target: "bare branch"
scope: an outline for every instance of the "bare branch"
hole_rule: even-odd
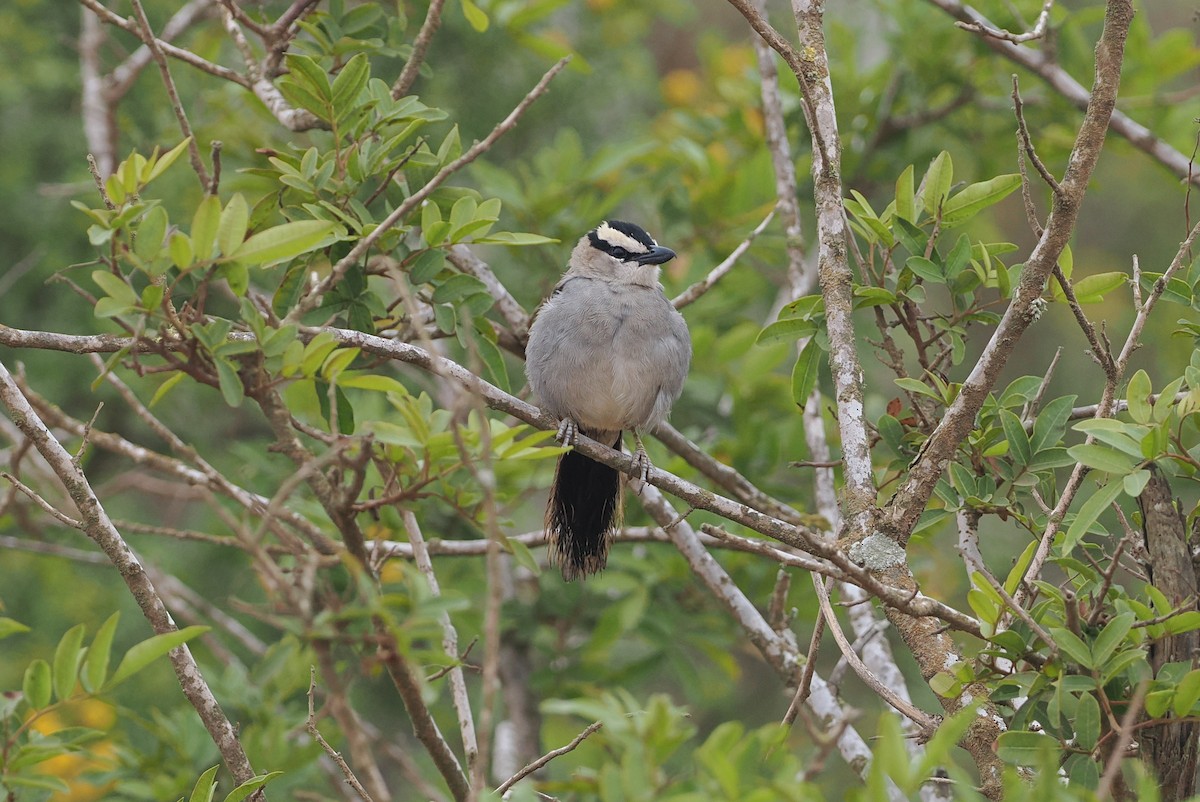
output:
[[[978,21],[962,22],[955,23],[960,27],[971,32],[1017,44],[1039,39],[1045,36],[1049,20],[1049,15],[1055,0],[1044,0],[1043,7],[1033,28],[1023,34],[1015,34],[1003,29],[992,28]]]
[[[314,700],[316,680],[316,669],[314,665],[310,670],[310,683],[307,696],[308,700],[308,715],[305,727],[326,753],[337,765],[345,777],[345,781],[354,791],[359,798],[365,802],[373,802],[373,798],[366,791],[342,756],[330,745],[320,732],[316,724],[316,715],[314,705]]]
[[[1079,109],[1087,110],[1093,95],[1064,69],[1056,63],[1051,52],[1023,47],[1008,41],[991,37],[983,37],[983,42],[994,51],[1037,74],[1055,91]],[[1200,173],[1189,170],[1189,158],[1153,132],[1119,110],[1113,110],[1109,128],[1168,169],[1176,177],[1200,186]],[[974,8],[958,0],[927,0],[951,16],[963,22],[993,29],[997,28]]]
[[[413,50],[392,88],[392,97],[398,99],[408,94],[419,73],[429,46],[440,24],[442,8],[445,0],[431,0],[425,19],[412,45]]]
[[[693,284],[670,301],[676,309],[681,309],[695,301],[706,293],[733,268],[741,257],[749,248],[755,238],[769,225],[777,210],[778,206],[772,208],[764,218],[728,256],[708,273],[705,278]]]
[[[602,722],[596,721],[587,727],[565,746],[552,750],[524,767],[511,777],[497,787],[495,793],[498,795],[502,795],[523,778],[533,773],[561,755],[571,752],[576,748],[586,739],[602,727]]]

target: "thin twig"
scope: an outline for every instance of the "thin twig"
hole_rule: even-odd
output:
[[[307,696],[308,700],[308,717],[306,723],[306,729],[313,737],[326,753],[337,765],[344,775],[346,784],[350,786],[361,800],[365,802],[373,802],[372,798],[366,791],[340,753],[335,750],[321,734],[316,724],[316,717],[314,705],[314,699],[316,679],[316,666],[310,666],[310,683]]]
[[[185,111],[182,105],[163,50],[150,25],[148,18],[140,0],[131,0],[131,4],[137,18],[143,41],[149,49],[159,69],[171,105],[184,138],[188,140],[188,147],[191,163],[203,189],[207,191],[212,182],[202,160],[201,155]]]
[[[445,0],[431,0],[424,21],[412,45],[412,51],[392,89],[392,97],[398,99],[408,94],[418,75],[430,43],[440,24],[442,8]]]
[[[1044,0],[1042,9],[1033,28],[1023,34],[1015,34],[1006,30],[991,27],[977,21],[965,22],[960,21],[955,24],[961,28],[984,36],[1009,42],[1019,44],[1042,38],[1045,36],[1049,20],[1049,15],[1055,0]]]
[[[859,677],[873,692],[899,712],[917,724],[923,731],[931,734],[937,728],[937,720],[899,696],[877,678],[862,661],[846,637],[833,611],[825,581],[814,575],[813,584],[825,620],[846,661]]]
[[[522,779],[538,770],[556,758],[574,750],[587,738],[603,727],[602,722],[596,721],[583,730],[568,744],[550,751],[541,757],[525,766],[510,778],[499,785],[494,792],[498,795],[502,795]]]
[[[749,248],[753,241],[771,222],[779,206],[777,206],[771,209],[764,218],[726,258],[716,266],[701,280],[690,286],[671,301],[672,305],[678,310],[694,302],[706,293],[733,268],[741,257]]]
[[[1148,681],[1143,680],[1138,685],[1121,720],[1118,737],[1110,753],[1110,758],[1096,791],[1096,799],[1102,802],[1111,796],[1113,784],[1120,770],[1120,765],[1125,752],[1132,740],[1134,733],[1134,724],[1141,711],[1149,685]]]

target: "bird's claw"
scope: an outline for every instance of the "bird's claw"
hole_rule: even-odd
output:
[[[633,460],[635,472],[635,478],[639,479],[642,483],[647,483],[652,465],[646,452],[640,443],[633,456]]]
[[[569,418],[563,418],[558,428],[555,438],[561,445],[574,447],[577,442],[579,430],[578,426],[575,421]]]

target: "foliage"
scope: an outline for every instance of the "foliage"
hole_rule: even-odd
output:
[[[1200,279],[1200,264],[1185,249],[1172,269],[1185,190],[1112,132],[1078,229],[1035,301],[1021,352],[984,395],[905,545],[905,564],[923,593],[968,614],[977,632],[954,631],[951,658],[928,671],[892,606],[888,645],[919,660],[906,685],[936,726],[914,741],[887,704],[852,677],[828,683],[843,721],[814,705],[781,728],[818,609],[801,571],[716,538],[708,551],[742,603],[730,604],[672,546],[636,534],[655,519],[635,496],[627,498],[629,533],[601,577],[566,586],[538,549],[543,491],[562,447],[523,409],[522,316],[553,288],[571,245],[604,216],[638,220],[682,255],[663,270],[669,298],[706,276],[778,202],[758,67],[743,24],[713,24],[705,7],[683,2],[463,0],[449,4],[411,87],[394,89],[422,31],[425,4],[319,3],[273,40],[287,2],[248,4],[231,23],[201,17],[174,41],[196,59],[169,63],[191,129],[183,135],[154,67],[107,101],[119,132],[110,172],[94,186],[81,159],[75,57],[52,38],[76,38],[78,8],[24,0],[0,12],[0,62],[22,78],[0,89],[10,114],[0,129],[0,237],[11,260],[33,260],[1,281],[4,326],[104,335],[95,376],[79,355],[21,350],[23,390],[73,455],[177,618],[207,623],[153,636],[109,610],[132,604],[113,572],[89,569],[68,524],[14,489],[1,508],[5,658],[0,664],[0,785],[16,799],[172,799],[339,798],[344,776],[305,729],[311,697],[316,727],[366,783],[381,783],[397,799],[433,798],[451,786],[420,732],[424,709],[484,799],[524,764],[599,721],[603,726],[509,792],[508,799],[788,800],[926,798],[943,781],[962,799],[1021,793],[1048,800],[1095,800],[1132,705],[1141,730],[1200,717],[1200,667],[1154,657],[1164,644],[1200,629],[1200,612],[1145,580],[1137,500],[1157,470],[1180,496],[1188,533],[1200,514],[1200,355]],[[930,2],[880,0],[828,9],[825,24],[840,131],[852,298],[878,511],[886,508],[962,396],[984,345],[1013,303],[1055,195],[1013,151],[1010,66]],[[650,442],[655,467],[731,496],[739,491],[714,465],[793,508],[789,532],[829,528],[807,470],[829,470],[806,442],[805,402],[833,443],[848,410],[833,384],[828,289],[796,298],[786,265],[797,247],[816,271],[818,249],[805,101],[781,61],[780,99],[804,226],[798,236],[776,218],[727,276],[686,310],[696,358],[673,421],[704,459]],[[1120,108],[1187,153],[1196,130],[1185,103],[1165,102],[1200,61],[1181,19],[1146,7],[1132,22]],[[237,777],[159,659],[188,641],[255,772]],[[1055,90],[1023,70],[1025,109],[1042,162],[1061,173],[1073,146],[1079,112]],[[1054,67],[1088,76],[1103,5],[1053,7]],[[14,427],[5,428],[7,470],[68,517],[91,523]],[[253,64],[297,120],[194,60],[254,74],[229,24],[250,35]],[[981,720],[998,721],[999,790],[981,779],[977,754],[960,749]],[[462,702],[495,755],[515,728],[534,739],[473,775]],[[499,137],[480,143],[562,55],[573,60]],[[137,48],[137,36],[109,26],[97,55],[107,71]],[[677,527],[734,526],[712,506],[675,505]],[[1138,799],[1160,798],[1151,773],[1124,760],[1122,781]],[[1042,3],[987,8],[999,24],[1021,31]],[[818,681],[846,672],[828,641],[814,661]],[[774,664],[748,609],[794,659]],[[869,761],[846,762],[840,736],[865,742]],[[157,31],[180,4],[145,3]],[[979,560],[956,563],[953,553],[981,540]],[[1110,347],[1137,323],[1127,353]],[[196,159],[221,178],[197,182]],[[1097,418],[1086,405],[1121,401]]]

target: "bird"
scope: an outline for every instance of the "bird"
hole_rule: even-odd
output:
[[[564,275],[533,317],[526,348],[526,374],[531,389],[545,412],[561,421],[556,437],[562,445],[575,445],[579,433],[619,450],[623,431],[632,431],[638,447],[634,455],[637,476],[646,482],[651,466],[640,435],[665,421],[672,405],[681,395],[693,352],[687,323],[666,296],[659,281],[661,265],[676,257],[675,251],[659,245],[642,227],[621,220],[606,220],[578,240]],[[558,564],[565,581],[592,576],[605,568],[613,531],[620,525],[622,509],[622,476],[618,471],[572,450],[559,457],[544,519],[551,561]]]

